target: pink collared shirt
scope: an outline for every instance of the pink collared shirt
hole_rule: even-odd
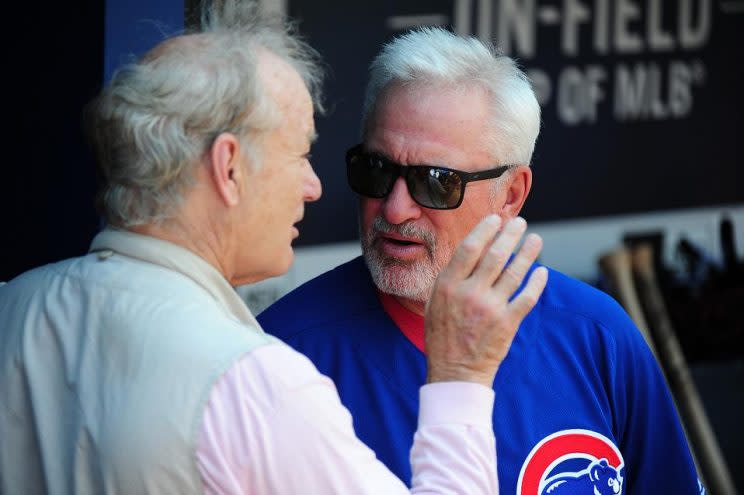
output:
[[[197,462],[206,492],[212,494],[409,494],[409,489],[380,462],[372,451],[355,436],[350,413],[341,403],[333,382],[321,374],[307,358],[285,345],[277,344],[262,347],[246,355],[229,369],[213,387],[205,411],[197,452]],[[426,384],[420,391],[419,423],[411,453],[413,475],[411,493],[422,494],[456,493],[473,495],[498,493],[494,436],[491,419],[494,397],[493,390],[477,384],[460,382]]]

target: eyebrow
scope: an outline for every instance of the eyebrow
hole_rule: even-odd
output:
[[[373,155],[377,155],[381,157],[385,160],[393,164],[405,167],[412,166],[423,166],[439,168],[449,168],[449,166],[443,163],[418,163],[403,164],[393,159],[384,153],[379,151],[368,151],[363,148],[365,153]]]
[[[376,155],[380,157],[391,164],[403,167],[427,167],[445,169],[457,172],[465,176],[470,181],[492,178],[497,178],[504,174],[508,168],[519,165],[517,164],[508,164],[496,165],[489,169],[471,172],[467,172],[450,166],[446,164],[424,163],[420,163],[402,164],[392,159],[382,152],[376,151],[366,151],[362,144],[362,152],[372,155]]]

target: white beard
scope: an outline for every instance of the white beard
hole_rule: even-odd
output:
[[[425,304],[430,298],[437,277],[449,260],[437,255],[436,244],[436,239],[432,233],[409,223],[398,225],[390,224],[381,217],[376,217],[373,222],[367,235],[362,237],[362,250],[369,270],[373,280],[378,289],[385,293]],[[422,241],[427,250],[428,256],[423,259],[412,262],[403,261],[383,255],[375,248],[375,243],[381,233],[396,233],[405,237],[415,238]]]

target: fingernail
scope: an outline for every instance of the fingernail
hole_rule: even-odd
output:
[[[525,242],[529,242],[531,244],[537,244],[542,243],[542,237],[538,234],[534,233],[530,233],[525,237]]]
[[[521,216],[517,216],[512,219],[511,222],[515,227],[526,227],[526,220],[522,217]]]

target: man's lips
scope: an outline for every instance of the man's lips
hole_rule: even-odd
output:
[[[298,224],[302,221],[303,215],[300,215],[299,217],[293,225],[291,230],[293,239],[298,237],[299,235],[299,228]]]
[[[401,260],[411,260],[420,258],[427,250],[426,246],[421,239],[411,238],[396,234],[380,234],[377,238],[375,243],[377,251],[384,256]]]
[[[424,243],[420,239],[407,237],[394,233],[384,233],[378,235],[378,240],[390,242],[401,245],[421,245]]]

